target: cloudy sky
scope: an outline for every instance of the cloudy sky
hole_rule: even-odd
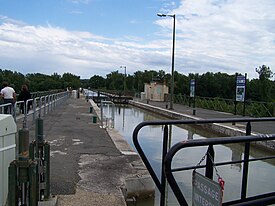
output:
[[[84,78],[89,78],[94,75],[104,76],[109,73],[117,70],[123,73],[125,71],[119,66],[126,66],[129,75],[139,70],[163,70],[170,74],[171,68],[171,54],[173,17],[161,18],[156,15],[157,13],[176,14],[176,35],[175,70],[186,75],[190,73],[225,72],[229,74],[240,73],[247,73],[250,79],[259,77],[254,69],[264,64],[269,66],[275,73],[275,0],[269,0],[129,0],[11,0],[0,0],[0,69],[7,69],[20,72],[24,74],[31,73],[39,73],[48,74],[69,72]]]

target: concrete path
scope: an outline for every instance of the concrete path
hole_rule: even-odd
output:
[[[196,118],[204,119],[223,118],[241,118],[244,116],[235,115],[228,113],[211,110],[204,109],[200,108],[196,108],[195,107],[196,111],[195,115],[193,115],[193,109],[194,108],[179,104],[173,104],[174,109],[172,111],[178,112],[179,113],[186,114],[192,116]],[[255,122],[251,124],[252,126],[252,131],[257,133],[268,134],[275,134],[275,121],[271,122]],[[149,105],[153,105],[162,108],[166,108],[167,103],[165,102],[161,102],[149,101]],[[233,127],[244,129],[245,125],[241,123],[239,123],[234,126],[230,125]],[[140,102],[146,103],[146,101],[142,101]],[[169,104],[168,102],[168,106],[169,108]]]
[[[57,206],[68,206],[72,205],[91,206],[126,206],[123,192],[125,192],[125,180],[134,176],[141,176],[144,174],[148,174],[141,162],[139,157],[136,153],[122,154],[117,148],[105,129],[100,128],[98,123],[93,123],[90,111],[90,103],[82,99],[75,99],[69,98],[63,106],[61,105],[48,115],[44,116],[44,132],[45,140],[49,142],[51,147],[51,193],[58,196],[57,201]],[[34,137],[33,126],[30,130],[31,137]],[[135,165],[139,168],[138,170]]]

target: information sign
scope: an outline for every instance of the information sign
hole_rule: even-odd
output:
[[[195,97],[195,79],[191,79],[190,84],[190,97]]]
[[[222,189],[220,185],[216,182],[194,171],[193,174],[193,179],[192,184],[193,188],[192,195],[192,205],[195,206],[221,206],[222,204]]]
[[[245,98],[245,84],[246,80],[245,76],[239,75],[241,76],[237,76],[236,83],[236,101],[243,102],[244,102]]]

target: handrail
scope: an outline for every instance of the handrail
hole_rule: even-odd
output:
[[[275,134],[270,135],[260,135],[254,136],[248,135],[250,136],[227,137],[206,139],[202,139],[183,141],[178,143],[171,147],[166,156],[164,161],[166,178],[180,205],[188,205],[175,179],[172,172],[187,170],[192,168],[183,168],[172,171],[172,162],[173,158],[178,151],[185,148],[190,147],[215,145],[237,143],[247,143],[259,141],[271,140],[275,140]],[[251,198],[247,198],[243,193],[244,191],[246,194],[247,181],[242,187],[242,198],[237,201],[233,201],[222,204],[225,205],[229,205],[244,202],[248,200],[249,202],[246,203],[246,205],[252,205]],[[250,159],[239,161],[245,164],[251,161],[260,160],[263,158],[253,158],[255,159]],[[230,164],[233,162],[231,161],[223,163],[213,164],[216,166]],[[274,192],[270,193],[270,195],[274,196],[272,199],[273,203],[275,200]],[[275,156],[267,158],[270,159],[274,159]],[[199,168],[206,167],[208,165],[204,165]],[[267,196],[269,202],[270,200],[270,196]],[[260,201],[265,201],[264,198]],[[243,179],[244,177],[246,175],[243,175]]]
[[[37,97],[30,99],[27,100],[26,103],[23,101],[16,101],[13,108],[12,114],[16,123],[18,120],[23,118],[23,127],[27,127],[28,116],[33,115],[33,123],[35,120],[38,113],[39,118],[42,114],[41,112],[43,108],[44,112],[44,116],[51,111],[58,105],[56,104],[62,103],[63,99],[68,96],[68,92],[64,91],[66,92],[62,92],[54,94],[49,94],[51,95]],[[0,107],[0,113],[3,113],[4,106],[5,107],[13,105],[11,103],[7,103],[5,104],[1,104]],[[22,115],[20,110],[20,114],[16,114],[18,106],[22,105],[20,104],[23,104],[23,111]],[[32,109],[28,112],[27,113],[28,107],[32,102]]]
[[[115,105],[112,101],[101,101],[101,107],[100,105],[101,111],[101,126],[103,129],[103,118],[104,120],[103,111],[103,105],[106,104],[112,105],[112,115],[111,113],[112,117],[111,118],[112,122],[111,127],[114,128],[114,119]],[[107,128],[107,124],[106,122],[106,126]]]
[[[138,134],[141,128],[151,125],[164,125],[163,143],[162,154],[163,158],[162,159],[162,168],[164,168],[164,156],[165,158],[167,152],[168,132],[168,125],[172,125],[189,124],[187,125],[196,124],[221,123],[243,122],[247,122],[246,131],[246,135],[250,135],[251,133],[251,122],[252,122],[275,121],[275,118],[229,118],[225,119],[213,119],[203,120],[205,119],[199,120],[165,120],[151,121],[147,121],[143,122],[136,126],[133,133],[133,142],[139,154],[145,165],[153,180],[161,194],[161,200],[160,205],[163,206],[165,202],[165,187],[164,169],[162,169],[161,180],[161,182],[158,178],[150,163],[140,145],[138,139]]]

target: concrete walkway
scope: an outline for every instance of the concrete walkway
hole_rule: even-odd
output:
[[[204,109],[200,108],[195,108],[196,112],[195,111],[195,115],[193,115],[193,108],[185,105],[177,104],[173,104],[173,110],[171,110],[167,109],[167,110],[176,112],[187,115],[194,118],[203,119],[225,118],[243,118],[243,116],[235,115],[228,113],[211,110]],[[256,133],[267,134],[275,134],[275,121],[269,121],[267,122],[254,122],[251,124],[252,128],[252,131]],[[169,108],[169,103],[163,102],[161,102],[149,101],[149,105],[152,105],[161,108],[166,109],[167,104]],[[230,125],[232,128],[245,129],[245,124],[239,123],[237,123],[234,127],[232,124]],[[138,101],[144,103],[148,104],[147,103],[146,101]]]
[[[122,153],[116,146],[105,129],[100,128],[99,123],[92,123],[92,117],[94,114],[90,113],[90,102],[86,102],[84,98],[78,99],[69,98],[65,103],[65,105],[61,105],[48,115],[44,116],[44,132],[45,140],[49,142],[51,147],[51,194],[57,196],[57,206],[64,206],[76,205],[87,206],[126,206],[125,197],[128,191],[126,191],[127,185],[127,180],[133,181],[131,179],[142,177],[149,177],[148,173],[136,152],[132,152]],[[122,150],[127,151],[131,150],[128,144],[123,143]],[[34,137],[33,126],[30,130],[30,134]],[[123,142],[119,136],[117,142]],[[145,190],[141,186],[139,190]]]

